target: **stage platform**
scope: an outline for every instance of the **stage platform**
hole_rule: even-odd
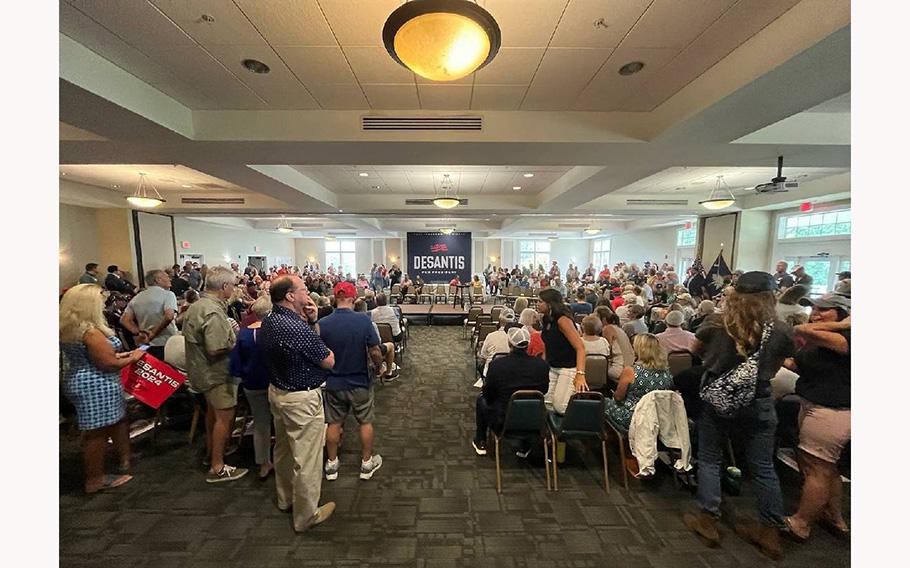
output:
[[[436,304],[398,304],[403,316],[412,322],[416,323],[420,322],[426,325],[453,325],[462,323],[467,314],[468,309],[458,306],[454,306],[447,304],[438,303]],[[491,304],[479,305],[484,309],[484,313],[489,313],[493,305]]]

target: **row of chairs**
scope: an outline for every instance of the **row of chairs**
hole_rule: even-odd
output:
[[[606,493],[610,492],[606,446],[607,436],[604,424],[605,398],[600,392],[578,393],[571,398],[565,414],[560,416],[546,410],[543,392],[532,390],[521,390],[515,392],[510,399],[502,428],[499,432],[492,432],[496,467],[497,492],[502,493],[501,443],[508,438],[519,438],[524,439],[539,437],[543,445],[544,453],[547,489],[558,490],[557,443],[571,440],[600,441],[603,456],[604,486]],[[550,468],[552,463],[552,485]]]
[[[539,437],[543,445],[545,462],[547,489],[551,489],[550,467],[552,463],[552,489],[558,492],[558,471],[557,444],[574,440],[600,442],[603,464],[603,480],[605,492],[611,493],[607,450],[608,436],[607,425],[614,432],[619,448],[622,464],[624,489],[629,490],[625,447],[629,432],[605,418],[605,398],[602,393],[594,391],[576,393],[570,400],[564,415],[559,415],[546,409],[543,392],[532,390],[521,390],[514,393],[509,401],[502,429],[498,432],[492,432],[496,465],[497,493],[502,491],[500,452],[501,442],[508,437],[525,439]],[[691,473],[687,472],[674,472],[674,481],[678,484],[678,475],[685,475],[687,486],[692,487]],[[676,448],[664,448],[673,454]]]
[[[543,441],[546,464],[550,464],[550,452],[552,452],[552,488],[558,491],[558,469],[556,455],[556,443],[574,439],[600,441],[603,456],[604,482],[605,491],[609,493],[608,461],[606,447],[608,438],[606,426],[610,427],[616,437],[622,462],[623,482],[625,489],[629,488],[628,471],[625,466],[628,432],[619,426],[605,419],[605,396],[611,396],[616,384],[608,378],[609,358],[601,354],[587,354],[586,359],[586,378],[591,391],[573,395],[563,417],[546,410],[542,393],[538,391],[517,391],[510,399],[502,431],[493,434],[497,473],[497,491],[501,493],[500,441],[505,437],[527,437],[539,432]],[[692,366],[693,358],[689,352],[674,352],[669,354],[670,372],[674,375]],[[551,488],[549,465],[547,465],[547,489]],[[691,479],[686,481],[691,487]]]

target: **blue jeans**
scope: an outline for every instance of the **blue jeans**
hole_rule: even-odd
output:
[[[755,400],[734,419],[719,418],[707,405],[703,407],[698,423],[698,489],[696,499],[702,510],[716,517],[720,517],[721,491],[721,477],[725,447],[724,440],[734,431],[745,443],[745,456],[749,466],[749,470],[757,491],[757,505],[762,522],[768,525],[783,527],[783,505],[779,480],[774,467],[774,440],[777,423],[773,397]]]

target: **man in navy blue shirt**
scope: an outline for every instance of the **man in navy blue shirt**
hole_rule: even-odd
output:
[[[320,337],[336,355],[336,363],[327,378],[325,411],[327,424],[326,445],[328,460],[325,465],[326,480],[337,480],[340,463],[337,454],[343,422],[349,413],[353,413],[358,423],[362,445],[362,460],[359,479],[369,480],[382,464],[382,456],[373,453],[374,429],[374,400],[372,382],[367,359],[368,355],[377,368],[381,365],[380,339],[370,318],[352,310],[357,294],[355,288],[349,281],[335,284],[334,291],[337,307],[332,314],[320,320],[318,325]]]
[[[320,507],[322,448],[325,442],[325,419],[321,386],[325,380],[325,372],[335,365],[335,357],[307,322],[316,322],[316,307],[299,276],[281,276],[273,281],[269,291],[273,306],[272,312],[264,319],[260,329],[260,349],[270,374],[269,398],[276,434],[274,461],[278,506],[283,511],[293,510],[293,523],[296,531],[301,532],[328,519],[335,509],[335,502],[328,502]]]
[[[580,287],[576,294],[576,302],[569,304],[570,309],[576,314],[590,315],[593,311],[593,307],[592,304],[587,302],[586,297],[586,291]]]

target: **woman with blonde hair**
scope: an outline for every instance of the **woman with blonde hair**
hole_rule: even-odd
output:
[[[542,355],[544,347],[540,329],[540,315],[535,309],[526,307],[520,312],[519,319],[519,323],[530,333],[530,339],[527,351],[528,355],[534,357]]]
[[[76,408],[78,427],[83,433],[86,494],[126,484],[133,477],[127,474],[130,464],[129,434],[119,370],[143,358],[145,352],[139,349],[126,353],[118,353],[122,348],[122,344],[104,318],[104,290],[96,284],[80,284],[68,290],[59,304],[59,339],[63,362],[63,379],[64,393]],[[121,475],[108,475],[104,474],[104,461],[108,438],[112,439],[119,454]]]
[[[644,395],[655,390],[673,390],[673,380],[669,370],[667,354],[655,336],[649,333],[641,333],[634,336],[633,345],[636,356],[636,362],[622,371],[612,400],[607,400],[605,412],[607,419],[624,430],[628,430],[635,407]]]
[[[528,297],[521,296],[516,299],[514,304],[513,309],[516,314],[522,314],[524,310],[528,308],[529,304]]]
[[[777,560],[782,553],[779,530],[785,528],[781,489],[774,465],[774,451],[777,420],[770,382],[786,359],[794,354],[792,330],[777,318],[775,312],[777,284],[771,274],[756,271],[745,273],[739,278],[732,294],[728,296],[723,314],[710,314],[698,328],[695,347],[704,364],[703,390],[724,377],[740,377],[740,385],[748,378],[755,381],[754,398],[729,416],[734,404],[729,402],[722,416],[711,403],[703,401],[698,422],[698,489],[696,499],[700,513],[683,515],[685,524],[711,547],[720,543],[717,528],[721,502],[721,473],[727,441],[733,432],[742,443],[750,474],[753,479],[761,523],[736,523],[736,532],[767,556]],[[748,358],[755,362],[754,366],[746,364]]]

